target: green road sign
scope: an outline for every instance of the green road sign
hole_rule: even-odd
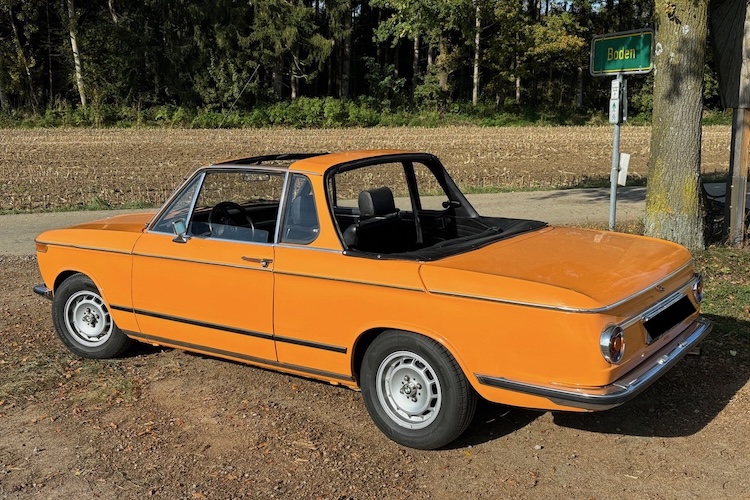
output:
[[[647,74],[653,69],[652,58],[653,32],[650,28],[631,31],[614,33],[595,36],[592,40],[590,56],[590,71],[593,76],[599,76],[615,74]]]

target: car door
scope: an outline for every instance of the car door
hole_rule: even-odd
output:
[[[285,174],[281,172],[258,172],[235,169],[228,171],[208,171],[196,177],[193,184],[188,184],[154,224],[139,240],[134,249],[132,284],[134,310],[143,339],[258,363],[275,363],[277,359],[273,339],[273,286],[274,238],[281,195]]]

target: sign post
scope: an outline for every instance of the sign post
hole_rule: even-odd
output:
[[[623,75],[648,74],[653,69],[652,58],[653,32],[650,28],[595,36],[592,40],[590,55],[590,71],[593,76],[601,76],[614,75],[611,87],[611,92],[608,111],[610,123],[614,125],[610,198],[609,230],[613,230],[615,225],[617,189],[620,166],[620,124],[627,120],[627,83]]]

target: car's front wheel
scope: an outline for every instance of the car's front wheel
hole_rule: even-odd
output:
[[[475,412],[477,396],[455,360],[442,345],[424,336],[400,331],[386,331],[376,338],[366,351],[360,375],[361,386],[365,404],[373,421],[389,438],[402,445],[420,449],[434,449],[444,446],[459,437],[468,426]]]
[[[102,297],[92,280],[83,274],[75,274],[66,279],[55,292],[52,306],[54,327],[58,336],[70,351],[82,357],[99,359],[115,357],[123,353],[132,342],[116,325]]]

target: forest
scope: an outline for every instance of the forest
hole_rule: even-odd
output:
[[[0,0],[0,114],[6,123],[37,116],[41,125],[104,125],[143,119],[204,127],[283,125],[304,126],[379,125],[385,113],[420,111],[496,116],[500,113],[537,116],[539,112],[583,116],[604,113],[609,95],[609,79],[589,75],[589,49],[593,35],[654,26],[654,0],[217,0],[210,2],[191,0]],[[652,104],[653,76],[629,77],[629,112],[649,117]],[[706,61],[704,98],[707,107],[718,107],[717,88],[709,50]]]

